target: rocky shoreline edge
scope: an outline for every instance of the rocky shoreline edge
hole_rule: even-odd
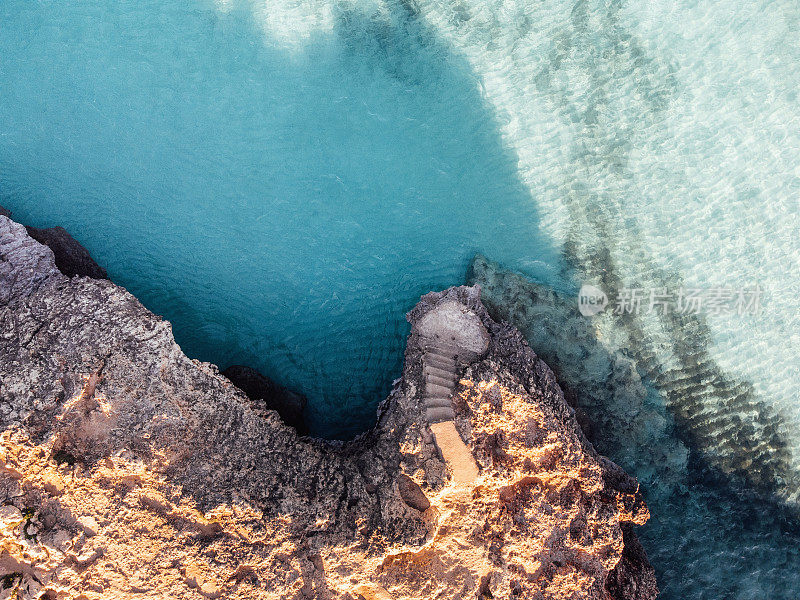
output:
[[[255,369],[245,365],[230,365],[221,372],[253,401],[268,409],[275,410],[287,425],[293,427],[302,435],[308,434],[308,428],[303,415],[308,399],[303,395],[282,387]],[[49,248],[53,253],[56,266],[61,273],[69,277],[81,276],[96,279],[109,279],[107,272],[92,257],[86,248],[75,239],[63,227],[38,228],[30,226],[23,226],[30,237]],[[12,212],[0,206],[0,216],[12,218]]]
[[[249,399],[211,364],[188,359],[173,340],[170,324],[145,309],[131,294],[108,280],[61,273],[54,253],[6,216],[0,216],[0,575],[0,598],[281,598],[392,599],[467,598],[534,598],[651,599],[657,595],[654,573],[633,531],[650,517],[635,480],[595,450],[585,438],[552,373],[511,325],[493,321],[480,301],[480,287],[458,287],[425,295],[407,315],[413,327],[407,342],[402,376],[379,408],[377,427],[348,443],[333,443],[300,436],[275,413]],[[445,305],[479,321],[487,334],[487,349],[459,366],[451,398],[453,428],[476,470],[466,481],[457,481],[454,467],[425,413],[429,332],[420,323]]]

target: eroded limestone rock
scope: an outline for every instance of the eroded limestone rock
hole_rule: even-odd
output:
[[[628,525],[644,523],[648,515],[636,483],[595,452],[584,437],[551,372],[512,327],[491,320],[480,301],[480,288],[462,287],[425,295],[408,316],[412,326],[401,380],[381,404],[377,428],[346,444],[301,438],[272,411],[258,409],[212,365],[187,358],[173,340],[170,325],[145,309],[133,296],[109,281],[61,275],[49,250],[31,239],[21,226],[0,215],[0,501],[4,531],[0,545],[0,573],[21,597],[195,599],[201,596],[244,599],[361,598],[404,599],[457,598],[653,598],[652,570],[639,552],[625,554]],[[459,363],[453,390],[453,426],[478,471],[473,481],[459,483],[438,449],[423,411],[425,338],[414,325],[442,303],[456,303],[477,318],[487,334],[485,354],[469,366]]]

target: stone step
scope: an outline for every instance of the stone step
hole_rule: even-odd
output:
[[[426,351],[444,355],[463,355],[476,356],[476,354],[468,349],[455,343],[452,343],[448,340],[428,340],[423,344]]]
[[[435,408],[426,408],[426,417],[429,423],[435,423],[447,421],[452,421],[456,418],[452,408],[437,407]]]
[[[429,385],[431,383],[447,387],[451,389],[454,387],[454,376],[447,377],[443,377],[429,373],[426,373],[426,381]]]
[[[423,364],[432,366],[446,370],[455,371],[457,368],[455,359],[432,354],[426,354],[423,358]]]
[[[429,365],[423,365],[422,370],[426,377],[429,375],[433,375],[437,377],[441,377],[443,379],[448,379],[451,381],[455,381],[458,376],[458,372],[454,369],[443,369]]]
[[[465,352],[457,346],[428,345],[425,349],[426,355],[433,355],[443,357],[454,361],[456,356]]]
[[[449,398],[437,397],[432,397],[424,399],[424,404],[426,408],[433,408],[437,407],[450,408],[452,409],[452,403]]]
[[[425,389],[426,396],[430,396],[449,397],[452,393],[452,386],[447,386],[439,385],[435,383],[427,382]]]

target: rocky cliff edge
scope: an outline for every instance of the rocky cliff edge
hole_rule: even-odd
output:
[[[636,481],[595,451],[584,437],[551,372],[512,326],[492,321],[480,301],[480,288],[460,287],[425,295],[407,316],[412,325],[402,376],[379,408],[376,428],[348,443],[301,438],[276,415],[252,402],[212,365],[187,358],[174,341],[169,323],[148,311],[124,289],[108,281],[59,273],[51,251],[28,236],[23,227],[0,215],[0,598],[98,599],[102,598],[377,599],[531,598],[650,599],[657,594],[653,572],[632,530],[649,518]],[[443,448],[443,433],[426,416],[426,335],[416,324],[444,303],[478,319],[488,334],[488,347],[458,364],[446,426],[456,432]],[[469,477],[459,479],[454,461],[468,465]]]

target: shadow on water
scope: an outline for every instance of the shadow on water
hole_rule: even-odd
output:
[[[513,324],[521,330],[535,351],[552,367],[587,436],[598,449],[638,477],[651,510],[651,520],[640,535],[655,566],[664,598],[749,597],[750,590],[769,590],[772,598],[793,598],[795,582],[784,576],[800,565],[800,511],[795,503],[786,501],[787,486],[792,480],[791,466],[784,460],[785,439],[761,435],[759,428],[768,423],[780,432],[780,419],[766,407],[754,412],[751,403],[742,408],[739,400],[724,393],[730,383],[749,391],[747,384],[735,382],[708,359],[691,368],[681,363],[673,369],[664,368],[665,354],[655,355],[651,338],[635,318],[584,317],[577,310],[576,297],[567,297],[478,255],[471,266],[467,283],[482,285],[484,301],[493,317]],[[695,430],[687,412],[705,413],[715,426]],[[676,393],[674,383],[699,376],[695,385]],[[695,354],[702,354],[702,336],[692,336]],[[753,466],[754,478],[735,466],[744,464]],[[738,446],[731,442],[746,436],[747,442]],[[676,326],[672,333],[681,339],[682,330]],[[604,273],[614,272],[606,260]]]
[[[575,290],[566,296],[478,256],[467,280],[481,284],[491,313],[521,328],[535,350],[553,367],[597,447],[643,481],[653,517],[641,536],[657,570],[664,598],[794,598],[798,581],[792,579],[800,564],[797,495],[800,485],[791,460],[787,428],[780,414],[754,392],[752,384],[725,373],[711,357],[711,331],[702,316],[668,313],[646,323],[635,315],[608,315],[587,319],[576,311],[577,288],[588,281],[610,292],[631,288],[676,290],[684,284],[680,273],[662,268],[648,251],[634,219],[627,214],[636,190],[628,158],[637,128],[657,128],[679,85],[670,67],[648,57],[636,37],[622,27],[618,14],[624,3],[616,1],[601,6],[580,0],[574,4],[569,23],[559,32],[546,65],[534,78],[538,92],[551,99],[560,118],[579,132],[570,151],[570,162],[560,176],[569,191],[564,199],[569,215],[569,230],[562,254],[564,288]],[[637,95],[624,108],[610,90],[629,80],[637,81]],[[578,69],[589,85],[577,96],[561,69]]]
[[[0,201],[29,225],[64,225],[108,270],[111,277],[173,323],[175,336],[187,354],[221,365],[246,364],[309,397],[308,421],[313,434],[346,439],[372,425],[376,407],[399,372],[406,327],[404,314],[422,294],[458,282],[475,251],[484,251],[507,263],[556,264],[557,252],[539,235],[535,203],[518,177],[516,156],[503,145],[496,118],[468,64],[419,17],[412,1],[291,5],[291,10],[330,15],[324,23],[305,32],[304,13],[288,23],[248,2],[97,2],[65,4],[7,1],[0,6],[1,87],[7,97],[0,107]],[[288,9],[277,1],[269,10]]]

